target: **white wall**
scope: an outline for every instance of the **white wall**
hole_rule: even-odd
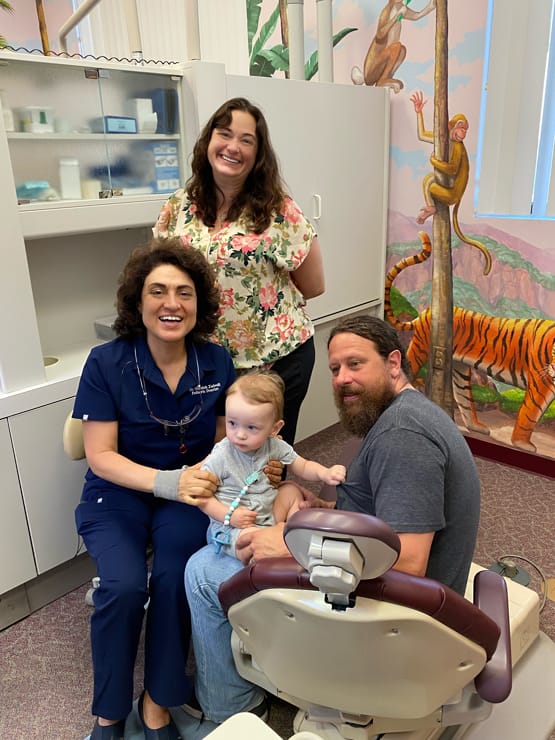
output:
[[[193,59],[225,63],[228,73],[249,75],[246,5],[245,0],[163,0],[126,0],[122,2],[101,2],[90,12],[89,21],[83,21],[82,35],[87,38],[87,51],[100,55],[133,58],[140,51],[144,59],[183,62]],[[90,32],[87,36],[87,26],[90,21]]]
[[[525,216],[530,215],[534,188],[534,181],[545,78],[545,71],[551,24],[552,0],[536,0],[524,3],[519,0],[494,0],[493,9],[491,41],[484,95],[483,130],[482,152],[478,187],[477,212],[484,214],[511,214]]]

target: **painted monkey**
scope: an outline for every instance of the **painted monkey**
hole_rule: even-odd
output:
[[[456,114],[448,121],[448,127],[450,144],[448,161],[441,160],[432,155],[429,160],[434,168],[448,177],[449,185],[442,185],[436,182],[434,172],[430,173],[424,177],[422,184],[426,205],[421,208],[416,220],[418,224],[423,224],[427,218],[436,213],[435,201],[449,206],[454,205],[452,217],[454,231],[461,241],[478,248],[484,255],[486,262],[483,274],[489,274],[491,267],[491,257],[488,250],[482,243],[463,234],[458,221],[458,210],[469,179],[469,161],[467,152],[464,142],[469,126],[468,120],[464,114]],[[417,91],[410,98],[417,116],[417,132],[419,140],[434,144],[433,132],[425,130],[423,109],[426,102],[421,91]]]
[[[406,57],[406,47],[400,42],[401,26],[402,20],[417,20],[433,11],[436,6],[436,0],[429,0],[428,4],[420,11],[414,11],[408,8],[409,0],[389,0],[379,16],[375,35],[370,45],[365,59],[363,73],[358,67],[354,67],[351,74],[352,81],[356,84],[365,84],[369,86],[389,86],[397,93],[404,87],[402,81],[393,76]]]

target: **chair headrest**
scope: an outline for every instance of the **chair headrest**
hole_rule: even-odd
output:
[[[325,560],[324,551],[325,543],[332,540],[336,542],[343,541],[353,544],[362,558],[361,569],[357,580],[374,578],[384,573],[397,561],[401,547],[398,535],[384,522],[376,517],[356,512],[315,508],[298,511],[287,522],[284,529],[284,538],[287,546],[294,558],[310,572],[318,560]]]

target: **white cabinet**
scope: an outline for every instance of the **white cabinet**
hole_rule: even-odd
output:
[[[0,594],[10,590],[34,577],[36,573],[21,492],[8,427],[7,420],[0,420],[0,474],[1,478],[0,495],[0,562],[2,566],[0,570]]]
[[[316,321],[322,321],[358,309],[383,303],[386,233],[389,118],[389,94],[387,88],[322,83],[227,76],[227,97],[244,95],[263,109],[288,189],[316,229],[322,251],[327,288],[323,295],[309,301],[310,316]]]
[[[4,277],[0,300],[0,552],[3,564],[0,580],[1,594],[69,562],[78,550],[73,512],[81,493],[86,464],[67,460],[62,449],[62,425],[71,408],[84,360],[96,339],[93,320],[113,313],[118,276],[133,247],[148,241],[161,204],[185,177],[182,145],[181,68],[67,60],[0,51],[0,87],[4,91],[0,105],[8,106],[14,116],[0,114],[0,196],[3,234],[0,243],[0,260]],[[66,160],[79,175],[79,188],[69,191],[62,186],[60,163]]]
[[[121,225],[121,221],[111,222],[115,211],[104,202],[114,196],[128,198],[127,205],[154,200],[176,189],[182,180],[179,93],[181,75],[172,66],[142,67],[111,63],[100,66],[98,62],[9,53],[0,53],[3,77],[3,101],[11,108],[14,130],[6,131],[21,215],[24,235],[34,237],[76,229],[81,232]],[[45,214],[54,210],[64,220],[57,224]],[[45,218],[41,230],[37,225],[41,220],[32,215],[37,211]],[[81,206],[91,206],[87,221],[87,210]],[[71,172],[72,182],[65,175]]]
[[[8,420],[28,523],[38,574],[43,573],[72,558],[77,554],[78,540],[74,520],[74,509],[80,498],[83,486],[83,480],[87,467],[85,461],[71,461],[65,455],[62,444],[62,431],[65,419],[73,406],[73,397],[16,415]]]
[[[64,59],[0,51],[0,70],[3,93],[0,105],[9,106],[12,115],[0,116],[0,159],[3,175],[0,181],[0,200],[3,205],[3,236],[0,251],[3,269],[11,278],[0,299],[0,419],[3,395],[78,377],[85,356],[96,340],[93,327],[95,318],[113,313],[117,277],[132,247],[149,240],[150,229],[165,198],[184,180],[182,143],[181,68],[174,65],[143,66]],[[67,161],[80,180],[70,193],[64,189],[61,174]],[[54,390],[48,400],[55,401],[64,396]]]
[[[86,466],[85,461],[70,461],[64,454],[62,444],[62,429],[66,417],[73,405],[73,397],[0,420],[0,563],[0,595],[75,557],[78,550],[78,538],[75,528],[73,512],[80,498]]]

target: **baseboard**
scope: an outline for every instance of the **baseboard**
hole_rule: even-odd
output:
[[[39,609],[82,585],[91,579],[97,573],[93,562],[86,552],[69,561],[8,592],[0,595],[0,631],[5,628],[23,619]]]
[[[512,446],[505,445],[491,440],[465,433],[464,435],[473,454],[479,457],[497,462],[521,469],[538,475],[542,475],[551,478],[555,478],[555,459],[532,453],[529,453]]]

